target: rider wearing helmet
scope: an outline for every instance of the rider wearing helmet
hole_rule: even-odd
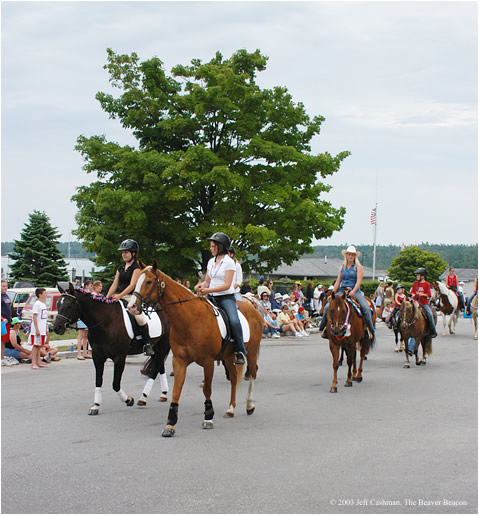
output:
[[[236,263],[228,256],[228,251],[231,245],[231,240],[225,233],[217,232],[207,239],[210,241],[210,250],[213,256],[208,263],[206,276],[204,281],[199,283],[195,286],[195,290],[203,294],[213,295],[217,303],[227,314],[230,323],[231,331],[235,344],[236,365],[240,365],[245,364],[245,360],[246,350],[244,344],[241,324],[238,315],[238,310],[234,293],[235,290],[233,282],[236,270]]]
[[[139,251],[138,243],[134,240],[128,239],[122,242],[118,250],[122,251],[122,257],[124,264],[119,267],[116,272],[115,278],[106,296],[118,300],[123,299],[128,302],[131,298],[141,271],[140,267],[137,261],[137,254]],[[146,316],[142,313],[134,316],[137,323],[144,342],[144,352],[148,355],[153,355],[154,353],[151,343],[148,328]]]
[[[400,282],[396,288],[396,293],[394,297],[394,307],[389,318],[387,325],[390,329],[397,324],[398,320],[395,318],[396,314],[399,310],[402,303],[406,300],[406,296],[404,292],[404,287]]]
[[[429,304],[429,300],[431,296],[431,291],[430,284],[426,280],[427,272],[424,267],[419,267],[415,272],[417,279],[414,283],[411,290],[410,295],[412,297],[418,301],[424,309],[427,315],[431,328],[431,335],[434,339],[437,335],[433,316],[432,311]]]

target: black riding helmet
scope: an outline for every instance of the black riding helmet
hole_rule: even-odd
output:
[[[419,274],[425,277],[427,276],[427,272],[425,268],[423,267],[419,267],[415,272],[416,275]]]
[[[118,250],[123,251],[127,251],[139,253],[139,248],[138,244],[135,240],[129,239],[127,239],[123,241],[118,249]]]
[[[218,243],[222,244],[226,252],[231,246],[231,239],[225,233],[221,232],[216,232],[209,238],[207,238],[208,240],[213,241],[216,243]]]
[[[233,245],[231,245],[228,250],[229,253],[235,254],[235,249]]]
[[[396,288],[398,289],[403,288],[404,288],[404,285],[400,284],[402,283],[399,283]]]

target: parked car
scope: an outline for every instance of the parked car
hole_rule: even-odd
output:
[[[47,312],[47,325],[50,331],[52,329],[58,312],[57,305],[57,301],[62,297],[59,291],[51,288],[47,288],[47,296],[46,300]],[[23,322],[27,324],[31,324],[33,315],[32,311],[34,303],[37,299],[34,293],[29,297],[21,314],[21,318]]]

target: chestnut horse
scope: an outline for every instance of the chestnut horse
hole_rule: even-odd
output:
[[[428,323],[427,316],[419,306],[416,301],[410,300],[406,300],[401,304],[400,311],[400,329],[403,340],[405,343],[405,349],[406,361],[403,368],[410,368],[408,349],[409,350],[408,342],[410,338],[415,338],[415,346],[414,353],[417,366],[426,365],[426,354],[429,355],[432,353],[432,340],[430,330]],[[418,351],[419,345],[422,345],[423,355],[422,360],[418,360]],[[432,310],[435,323],[437,321],[435,310]]]
[[[457,294],[443,283],[435,280],[433,283],[434,293],[434,298],[438,297],[440,300],[440,310],[443,321],[443,336],[446,336],[446,316],[449,316],[448,330],[450,334],[455,334],[455,327],[459,312],[459,300]]]
[[[471,312],[474,325],[474,340],[478,340],[478,319],[477,321],[478,315],[478,296],[476,295],[471,304]]]
[[[364,328],[363,319],[349,303],[346,299],[346,292],[338,295],[331,291],[327,329],[330,350],[333,358],[333,371],[334,369],[333,382],[330,391],[332,393],[337,393],[337,372],[339,365],[339,352],[340,348],[345,350],[347,356],[348,372],[345,387],[352,387],[352,381],[362,382],[362,368],[365,357],[373,346],[373,341],[368,338],[364,338]],[[360,360],[358,369],[356,369],[356,351],[358,348],[360,352]],[[372,305],[371,301],[367,299],[372,309],[372,319],[375,324],[376,314]]]
[[[128,308],[142,310],[142,304],[153,307],[159,312],[164,311],[171,323],[170,336],[170,343],[173,354],[174,384],[167,424],[162,433],[164,437],[174,436],[178,415],[178,407],[188,365],[195,362],[204,368],[203,392],[205,397],[205,405],[203,429],[212,429],[214,412],[211,400],[212,382],[214,371],[214,362],[222,349],[222,338],[217,320],[218,312],[206,298],[193,294],[190,290],[173,280],[159,269],[155,260],[152,266],[146,267],[139,277],[134,294]],[[263,317],[251,302],[244,300],[237,302],[239,310],[248,321],[250,335],[249,341],[245,341],[247,352],[247,369],[246,376],[249,381],[246,410],[248,415],[254,413],[253,388],[258,368],[257,362],[263,327]],[[224,416],[228,418],[233,417],[236,404],[236,391],[242,376],[243,365],[235,366],[233,345],[228,344],[224,350],[222,358],[224,362],[231,385],[230,405]]]

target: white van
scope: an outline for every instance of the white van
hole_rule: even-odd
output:
[[[29,287],[27,288],[11,288],[7,290],[7,294],[8,294],[11,300],[12,306],[12,317],[17,317],[21,318],[21,314],[28,299],[31,295],[35,293],[36,287]],[[58,289],[54,288],[45,288],[47,292],[58,292]]]

